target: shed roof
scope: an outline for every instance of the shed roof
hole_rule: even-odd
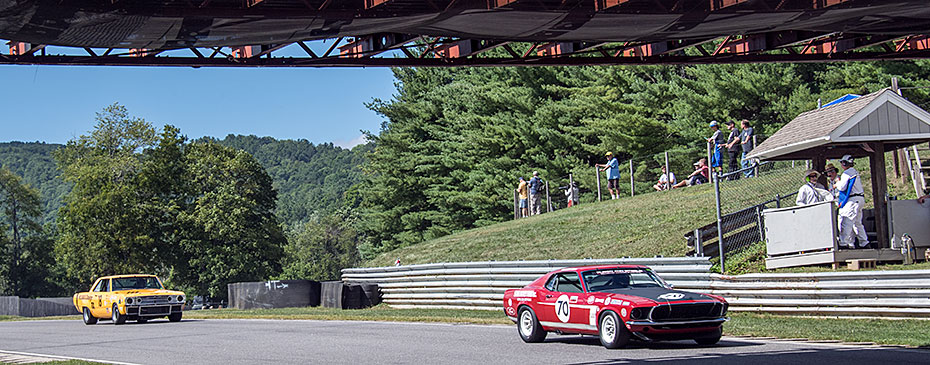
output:
[[[930,114],[902,97],[890,89],[883,89],[871,94],[810,111],[801,114],[755,148],[747,157],[764,159],[811,158],[814,150],[836,156],[826,156],[835,158],[845,154],[856,155],[855,151],[841,147],[871,142],[883,142],[898,146],[915,144],[930,139]],[[863,155],[864,151],[857,154]]]

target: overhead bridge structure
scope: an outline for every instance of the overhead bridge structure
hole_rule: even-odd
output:
[[[930,55],[930,2],[923,0],[319,0],[0,0],[0,39],[8,40],[9,48],[0,53],[0,64],[120,65],[311,67],[336,66],[457,66],[807,62],[842,60],[880,60],[926,58]],[[327,40],[326,47],[310,47],[322,40]]]

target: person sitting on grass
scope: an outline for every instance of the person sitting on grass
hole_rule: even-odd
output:
[[[672,188],[679,188],[687,186],[692,186],[702,184],[708,182],[709,172],[709,168],[706,163],[706,158],[702,158],[694,163],[695,171],[693,172],[684,180],[675,185],[672,186]]]
[[[661,168],[662,174],[659,178],[658,183],[652,187],[657,191],[668,190],[677,182],[674,173],[668,173],[666,170],[666,166],[663,165]]]

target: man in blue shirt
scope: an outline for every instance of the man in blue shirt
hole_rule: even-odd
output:
[[[605,157],[609,160],[607,164],[597,164],[598,167],[603,167],[600,171],[607,171],[608,189],[612,199],[619,199],[619,178],[620,180],[619,164],[618,160],[614,157],[611,152],[607,152]]]
[[[529,181],[530,211],[530,215],[536,215],[540,214],[541,200],[541,196],[543,192],[543,184],[542,180],[538,176],[538,171],[533,171],[533,177]]]

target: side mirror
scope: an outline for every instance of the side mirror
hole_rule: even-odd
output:
[[[667,284],[668,288],[670,289],[674,289],[674,285],[672,284]]]

